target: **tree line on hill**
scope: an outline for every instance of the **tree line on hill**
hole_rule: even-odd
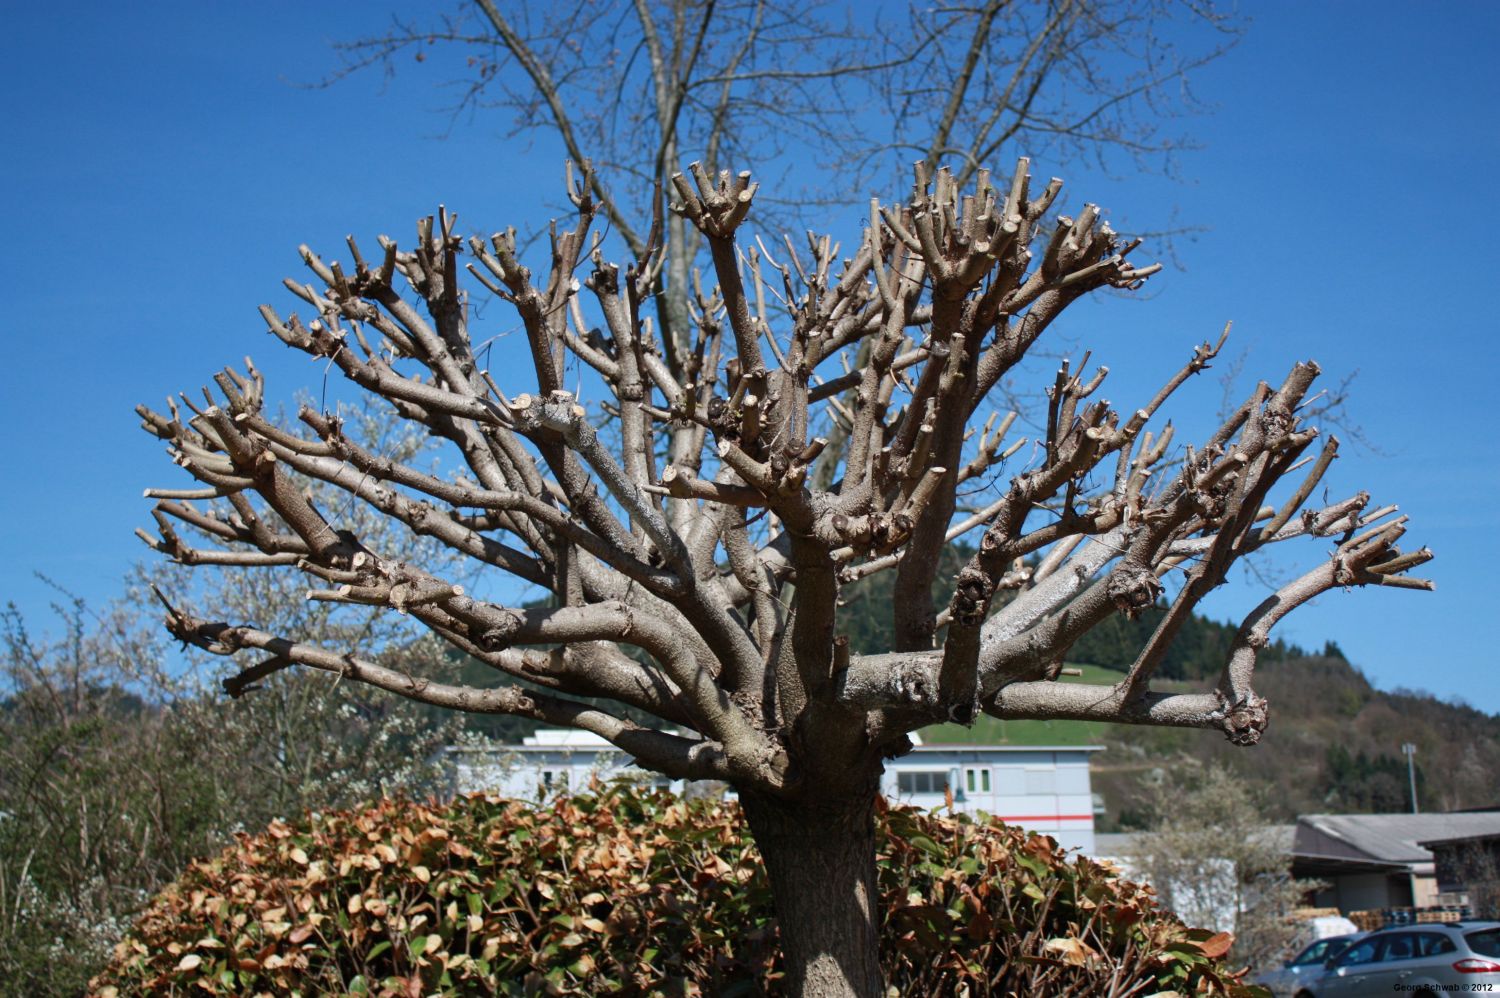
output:
[[[1194,615],[1173,641],[1156,673],[1167,680],[1195,680],[1215,678],[1230,654],[1237,626]],[[1084,633],[1070,651],[1070,661],[1123,670],[1129,667],[1166,612],[1166,604],[1160,603],[1131,617],[1116,614]],[[873,655],[890,648],[893,637],[889,608],[893,595],[893,581],[884,574],[875,574],[845,587],[839,594],[847,612],[841,623],[850,637],[851,652]],[[942,554],[943,564],[934,588],[936,605],[944,605],[951,595],[952,580],[975,552],[971,546],[961,542],[949,545]],[[1262,654],[1265,659],[1303,658],[1310,654],[1305,650],[1276,637]],[[1322,654],[1343,657],[1336,644],[1329,641]]]
[[[1246,751],[1208,733],[1113,726],[1103,736],[1108,749],[1095,759],[1094,788],[1105,795],[1109,814],[1102,826],[1108,829],[1141,828],[1151,823],[1140,787],[1142,775],[1171,768],[1186,757],[1223,766],[1267,791],[1267,821],[1288,823],[1301,814],[1405,812],[1411,810],[1410,780],[1402,743],[1416,745],[1414,772],[1418,805],[1423,812],[1500,808],[1494,773],[1500,770],[1500,715],[1486,713],[1466,704],[1410,689],[1379,690],[1332,646],[1322,655],[1293,655],[1268,661],[1257,671],[1258,687],[1273,705],[1272,722],[1260,744]]]

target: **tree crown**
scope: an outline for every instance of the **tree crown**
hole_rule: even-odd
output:
[[[624,266],[605,260],[593,174],[568,167],[569,222],[551,226],[551,263],[538,275],[521,262],[513,230],[464,244],[448,211],[422,220],[410,251],[385,238],[373,264],[349,238],[350,267],[301,250],[318,284],[287,283],[315,318],[260,309],[271,332],[384,402],[462,463],[447,477],[383,455],[348,431],[338,415],[304,405],[296,433],[266,417],[263,380],[252,365],[215,376],[221,398],[140,415],[201,487],[157,491],[155,548],[186,564],[259,566],[308,574],[308,599],[370,605],[404,615],[512,682],[479,689],[380,665],[359,649],[318,646],[265,622],[215,623],[170,605],[167,624],[178,638],[218,653],[262,652],[236,683],[298,663],[457,710],[511,713],[597,732],[651,766],[676,776],[725,779],[754,792],[795,796],[902,750],[906,733],[936,720],[971,720],[979,710],[1006,717],[1074,717],[1221,728],[1235,742],[1254,743],[1266,724],[1266,703],[1251,686],[1256,654],[1284,614],[1327,589],[1371,584],[1431,588],[1403,574],[1432,556],[1398,549],[1405,521],[1361,495],[1305,509],[1338,447],[1299,417],[1319,367],[1298,362],[1278,385],[1261,382],[1208,438],[1178,450],[1153,420],[1169,396],[1212,361],[1224,342],[1205,343],[1138,408],[1121,413],[1097,395],[1109,369],[1058,368],[1033,460],[1012,472],[1011,418],[985,412],[992,392],[1069,305],[1099,288],[1136,289],[1160,267],[1132,262],[1140,240],[1121,240],[1093,205],[1055,216],[1062,183],[1034,184],[1025,158],[1003,183],[979,169],[970,188],[919,163],[911,196],[902,204],[873,203],[852,253],[826,235],[771,248],[737,239],[759,189],[749,175],[692,169],[671,177],[672,209],[707,242],[713,272],[693,275],[688,340],[659,339],[651,311],[663,291],[662,225]],[[1200,694],[1158,695],[1150,681],[1176,631],[1235,561],[1271,543],[1300,537],[1335,538],[1334,554],[1269,597],[1246,616],[1216,689]],[[337,490],[400,527],[549,593],[546,607],[514,607],[474,596],[432,567],[401,560],[309,499],[306,482]],[[1171,606],[1117,687],[1055,683],[1069,647],[1103,619],[1153,606],[1171,584]],[[533,372],[502,387],[480,363],[465,275],[513,309],[524,328]],[[839,628],[839,585],[881,571],[893,573],[894,647],[884,655],[853,655]],[[932,598],[945,546],[971,534],[978,541],[941,609]],[[587,366],[608,394],[592,413],[563,380],[570,360]]]

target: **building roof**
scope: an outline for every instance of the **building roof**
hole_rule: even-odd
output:
[[[577,753],[620,753],[619,749],[613,744],[595,733],[579,729],[562,729],[542,728],[524,737],[520,743],[506,743],[494,742],[452,745],[446,746],[443,751],[458,755],[506,755],[514,753],[563,753],[571,755]]]
[[[1096,846],[1095,855],[1119,858],[1127,858],[1139,852],[1145,843],[1144,836],[1150,836],[1149,832],[1136,831],[1134,832],[1095,833]],[[1282,850],[1290,853],[1296,825],[1264,825],[1251,834]]]
[[[1500,811],[1461,813],[1309,815],[1300,817],[1293,852],[1298,855],[1362,858],[1384,863],[1407,864],[1431,863],[1433,853],[1421,843],[1449,838],[1462,838],[1500,832]]]
[[[543,728],[523,738],[522,745],[532,747],[577,747],[600,748],[612,747],[612,743],[596,733],[580,729],[553,729]]]
[[[1432,872],[1433,855],[1428,846],[1448,840],[1482,840],[1500,837],[1500,810],[1495,811],[1415,814],[1304,815],[1296,825],[1266,825],[1261,833],[1296,860],[1304,875],[1331,875],[1343,872]],[[1100,833],[1096,835],[1096,855],[1127,857],[1138,849],[1137,833]]]
[[[1103,751],[1106,746],[1094,745],[1056,745],[978,744],[951,742],[947,743],[929,743],[916,744],[912,752],[994,752],[1007,753],[1030,752],[1092,752]]]
[[[1461,835],[1421,841],[1419,844],[1426,847],[1433,848],[1500,843],[1500,828],[1491,831],[1472,835]]]
[[[446,751],[461,754],[477,754],[523,752],[620,752],[618,748],[597,734],[577,729],[557,729],[543,728],[523,738],[522,743],[448,746]],[[925,743],[913,732],[914,753],[956,753],[1091,752],[1102,751],[1104,747],[1096,745],[1005,745],[957,743]]]

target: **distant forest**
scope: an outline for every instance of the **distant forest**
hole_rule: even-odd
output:
[[[892,643],[891,598],[894,574],[886,572],[862,580],[840,591],[845,607],[840,620],[840,629],[851,637],[851,649],[861,655],[889,651]],[[1168,680],[1193,680],[1217,676],[1230,651],[1238,626],[1195,617],[1171,645],[1156,675]],[[1167,610],[1163,604],[1139,614],[1134,620],[1115,614],[1085,634],[1073,648],[1068,660],[1115,669],[1128,668]],[[945,569],[937,574],[939,579],[953,579],[974,552],[971,546],[956,544],[944,551]],[[1301,658],[1309,654],[1306,650],[1276,639],[1262,656],[1266,659]],[[940,606],[946,602],[952,590],[941,584],[933,587]],[[1321,654],[1342,657],[1336,645],[1329,643]]]

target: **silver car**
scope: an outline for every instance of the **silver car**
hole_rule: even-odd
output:
[[[1316,978],[1324,972],[1326,962],[1336,957],[1353,942],[1363,937],[1364,932],[1333,936],[1315,940],[1278,968],[1258,974],[1250,981],[1267,989],[1274,998],[1288,998],[1298,993],[1300,985]]]
[[[1431,998],[1451,992],[1470,993],[1500,993],[1500,922],[1477,922],[1421,924],[1382,929],[1362,937],[1326,963],[1322,973],[1302,982],[1296,998],[1340,998],[1405,994],[1427,995]]]

